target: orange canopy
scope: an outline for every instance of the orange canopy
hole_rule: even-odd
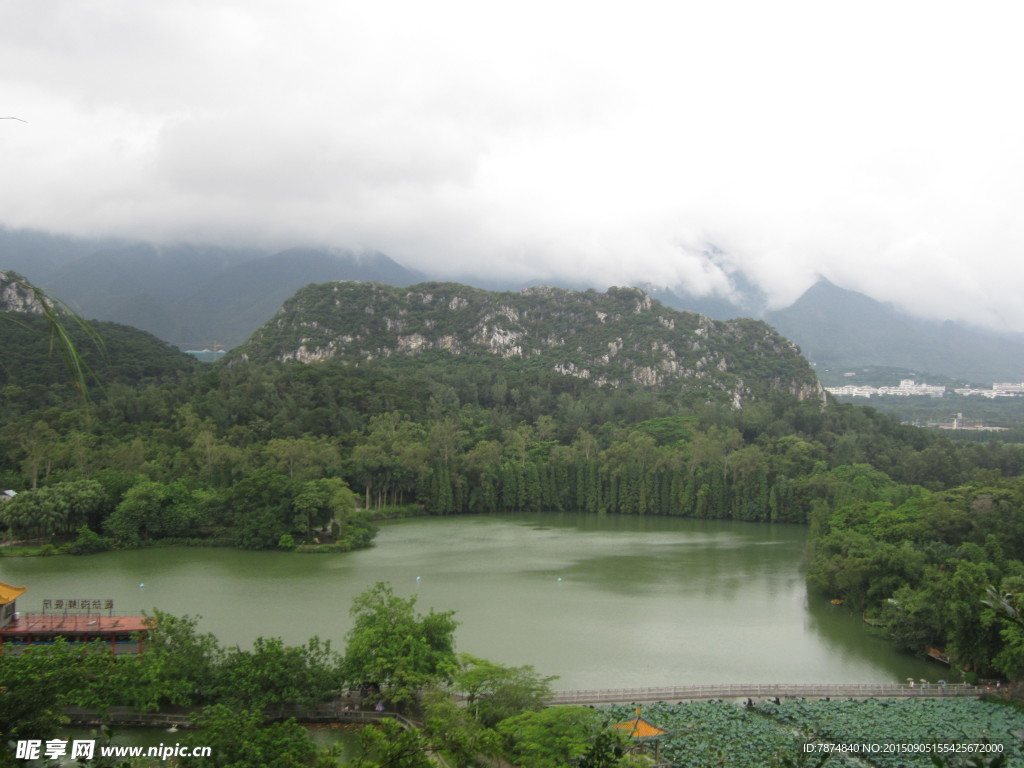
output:
[[[613,727],[628,732],[630,739],[639,740],[655,739],[667,734],[667,731],[660,729],[641,717],[639,706],[636,711],[637,713],[635,718],[619,723],[613,725]]]
[[[0,581],[0,605],[8,604],[12,602],[28,590],[24,587],[16,587]]]

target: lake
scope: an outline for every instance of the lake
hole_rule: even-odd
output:
[[[398,595],[418,595],[417,608],[456,611],[458,650],[511,665],[531,664],[544,675],[559,675],[555,688],[599,688],[757,682],[902,682],[907,678],[951,678],[949,668],[896,653],[886,641],[870,635],[860,618],[807,591],[801,567],[807,531],[804,527],[739,522],[573,514],[546,514],[421,518],[385,523],[372,549],[335,556],[200,548],[158,548],[95,555],[0,559],[0,580],[30,589],[17,603],[21,611],[38,611],[44,598],[111,598],[118,613],[160,611],[201,616],[200,629],[216,634],[222,644],[248,646],[256,636],[278,636],[295,645],[316,634],[343,651],[352,598],[379,581],[390,582]]]

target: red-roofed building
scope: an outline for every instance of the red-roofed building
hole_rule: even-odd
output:
[[[141,616],[114,616],[112,600],[73,599],[63,600],[43,600],[43,611],[36,613],[22,613],[16,610],[16,599],[28,590],[23,587],[16,587],[0,582],[0,653],[18,652],[30,645],[53,643],[58,637],[72,643],[100,641],[109,645],[111,651],[116,654],[142,653],[144,644],[144,638],[149,628],[146,618]]]

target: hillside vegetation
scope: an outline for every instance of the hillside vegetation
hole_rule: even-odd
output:
[[[48,405],[61,405],[75,390],[75,383],[68,375],[64,359],[51,337],[50,328],[45,318],[33,314],[0,312],[0,344],[4,352],[0,356],[0,407],[19,412]],[[86,383],[102,386],[122,384],[134,387],[164,381],[194,372],[199,364],[190,356],[143,331],[114,323],[94,321],[87,325],[97,335],[93,339],[82,329],[72,323],[67,324],[68,333],[86,368]]]
[[[369,283],[340,282],[308,287],[299,292],[235,354],[242,360],[311,362],[335,359],[352,365],[394,357],[415,357],[437,350],[454,356],[491,357],[520,361],[522,365],[608,386],[635,384],[653,389],[691,394],[693,399],[727,400],[738,406],[747,400],[782,393],[804,400],[824,397],[811,370],[795,346],[765,324],[754,320],[715,321],[698,314],[670,310],[635,288],[613,288],[604,293],[533,287],[517,293],[484,291],[453,283],[423,283],[404,289]]]

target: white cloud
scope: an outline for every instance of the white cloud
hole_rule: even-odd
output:
[[[722,268],[699,257],[709,243],[724,250],[723,263],[754,275],[777,304],[792,300],[819,275],[917,312],[1024,330],[1021,205],[1024,201],[1024,105],[1015,97],[1024,54],[1015,37],[1022,13],[1010,2],[971,7],[919,2],[836,4],[805,2],[646,3],[630,7],[578,2],[523,2],[501,6],[468,2],[292,3],[167,0],[160,3],[53,1],[0,5],[0,111],[30,122],[0,121],[0,210],[7,225],[158,238],[205,238],[279,245],[308,242],[378,249],[415,268],[581,276],[607,282],[687,283],[695,291],[728,291]]]

